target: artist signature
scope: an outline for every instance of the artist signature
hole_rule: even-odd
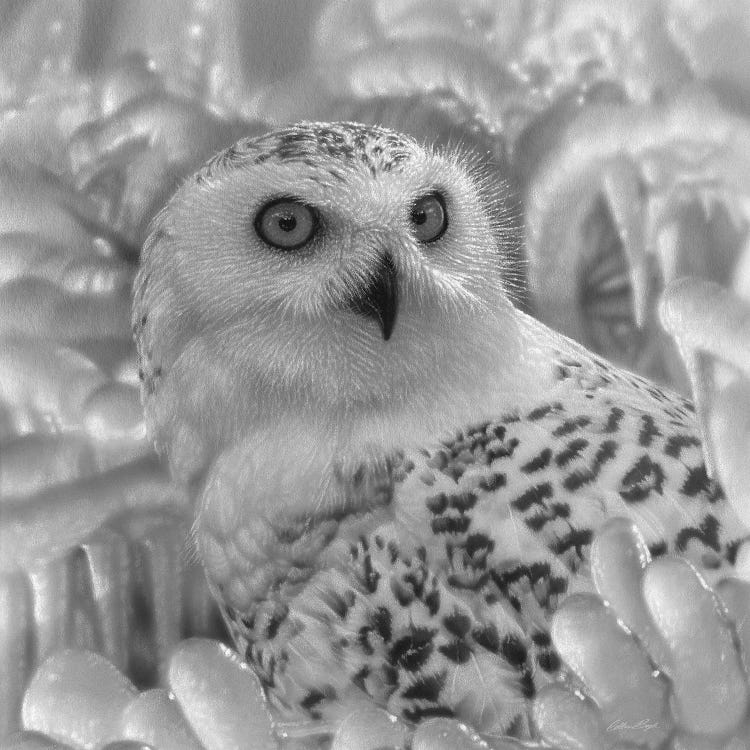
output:
[[[629,723],[620,719],[614,721],[608,726],[606,731],[610,732],[644,730],[643,731],[653,730],[658,727],[658,723],[651,722],[646,719],[644,719],[636,723]]]

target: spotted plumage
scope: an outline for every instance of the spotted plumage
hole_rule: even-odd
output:
[[[614,515],[635,520],[653,555],[679,553],[713,576],[731,565],[745,531],[704,465],[695,417],[689,402],[633,374],[618,370],[515,308],[508,234],[499,210],[505,196],[458,153],[428,150],[404,135],[351,123],[305,123],[230,147],[183,185],[158,218],[144,248],[133,313],[147,421],[175,476],[196,496],[196,541],[210,581],[240,651],[261,677],[273,706],[284,719],[335,720],[357,705],[374,702],[413,722],[432,716],[457,716],[485,734],[529,734],[528,705],[542,684],[555,679],[562,665],[549,636],[550,615],[571,592],[591,590],[588,555],[595,531]]]
[[[719,485],[707,478],[690,402],[662,390],[655,408],[648,380],[616,371],[600,361],[571,361],[546,400],[531,409],[507,413],[460,429],[432,446],[397,456],[391,468],[390,519],[336,552],[336,568],[315,569],[269,630],[231,618],[234,633],[249,661],[258,665],[275,703],[284,714],[319,718],[368,696],[411,722],[432,716],[457,716],[487,734],[527,731],[526,702],[562,668],[549,636],[550,616],[568,593],[591,590],[587,556],[594,532],[611,516],[635,519],[653,555],[680,554],[711,575],[731,567],[743,532]]]
[[[387,172],[408,159],[410,153],[409,140],[393,131],[349,122],[345,128],[335,124],[314,128],[299,126],[273,132],[259,138],[244,139],[218,154],[196,174],[195,178],[199,183],[208,180],[223,170],[255,165],[266,162],[305,163],[316,165],[322,160],[330,160],[330,165],[322,171],[323,175],[341,181],[345,179],[340,168],[336,168],[336,164],[355,162],[363,166],[374,176],[379,172]]]

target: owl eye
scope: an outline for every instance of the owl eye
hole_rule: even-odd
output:
[[[308,243],[317,230],[318,222],[316,213],[312,208],[292,198],[278,198],[264,205],[257,213],[254,224],[256,232],[263,241],[276,248],[287,250],[297,249]]]
[[[430,243],[440,238],[446,230],[448,225],[447,213],[443,197],[437,192],[431,192],[415,201],[411,209],[410,218],[416,238],[420,243]]]

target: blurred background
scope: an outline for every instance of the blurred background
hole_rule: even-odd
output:
[[[750,4],[745,0],[645,0],[614,4],[599,0],[63,0],[5,0],[0,3],[0,738],[19,727],[23,692],[38,663],[65,645],[100,652],[142,689],[159,682],[173,646],[188,635],[224,636],[188,542],[192,511],[155,458],[142,421],[129,311],[132,280],[149,222],[181,180],[234,140],[300,119],[356,120],[392,126],[425,142],[475,153],[506,200],[509,255],[515,259],[520,285],[516,304],[610,359],[689,395],[691,386],[676,344],[660,325],[657,304],[666,283],[687,274],[718,283],[714,306],[750,295]],[[697,312],[695,330],[711,330]]]

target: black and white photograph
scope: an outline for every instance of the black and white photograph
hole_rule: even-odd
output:
[[[0,0],[0,750],[750,750],[750,0]]]

